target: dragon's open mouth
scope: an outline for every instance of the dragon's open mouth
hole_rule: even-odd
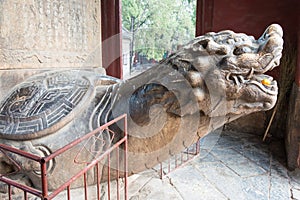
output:
[[[266,93],[270,95],[276,95],[278,94],[278,90],[277,83],[273,78],[273,77],[263,74],[259,74],[261,75],[256,75],[252,77],[254,78],[250,80],[248,84],[252,84],[255,85],[261,90]]]
[[[244,74],[231,73],[227,73],[226,78],[227,81],[231,81],[232,84],[235,84],[238,88],[246,87],[250,85],[254,85],[260,89],[262,91],[269,95],[277,95],[278,93],[277,81],[272,78],[274,77],[264,74],[262,74],[254,73],[253,67],[252,69],[250,69],[248,73]]]

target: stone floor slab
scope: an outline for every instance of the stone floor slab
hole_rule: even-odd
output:
[[[137,194],[130,196],[129,200],[145,200],[143,199],[152,200],[156,200],[160,199],[169,200],[175,200],[173,199],[179,200],[183,200],[183,199],[173,186],[170,184],[168,180],[164,179],[163,180],[156,178],[152,178],[149,182],[140,189]]]
[[[234,164],[230,163],[225,165],[232,170],[238,175],[243,178],[251,177],[261,175],[263,175],[267,173],[267,171],[263,169],[254,163],[248,160],[243,162],[242,162],[238,164]]]
[[[293,187],[291,191],[292,195],[292,199],[299,200],[300,200],[300,190],[294,188]]]
[[[168,175],[168,177],[172,185],[174,186],[184,199],[195,200],[223,200],[227,199],[225,195],[224,195],[215,187],[200,173],[193,166],[189,165],[179,169]]]
[[[288,178],[271,176],[270,179],[270,197],[269,195],[270,200],[276,200],[278,199],[283,200],[287,200],[291,199],[291,189]]]
[[[268,200],[269,198],[269,176],[267,175],[260,175],[262,176],[257,176],[246,178],[243,179],[242,184],[242,190],[248,195],[244,198],[248,199],[259,200]]]
[[[206,163],[200,164],[202,163],[195,165],[195,166],[199,172],[203,174],[204,177],[222,193],[229,199],[235,200],[236,199],[244,199],[247,195],[242,189],[242,179],[235,173],[227,167],[227,166],[220,162],[221,163],[209,163],[211,164]]]

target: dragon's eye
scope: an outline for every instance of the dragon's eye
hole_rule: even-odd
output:
[[[247,46],[238,46],[240,47],[236,47],[233,52],[234,55],[240,55],[244,53],[250,53],[251,51],[251,49]]]

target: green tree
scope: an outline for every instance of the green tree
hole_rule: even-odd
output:
[[[182,44],[185,43],[195,36],[195,10],[196,0],[163,0],[165,1],[157,0],[123,0],[122,10],[123,16],[123,26],[129,30],[130,30],[133,35],[133,40],[132,51],[133,50],[147,56],[149,59],[153,58],[160,61],[167,50],[169,52],[176,50],[178,44]]]
[[[151,21],[152,11],[148,8],[150,8],[150,5],[148,1],[142,0],[123,0],[122,3],[122,22],[124,27],[131,32],[132,36],[132,40],[130,44],[130,68],[132,68],[133,56],[134,52],[135,38],[135,34],[138,30],[141,27],[146,23]]]
[[[138,30],[141,26],[147,22],[151,21],[152,12],[150,9],[150,2],[147,0],[122,0],[122,21],[123,25],[126,29],[130,30],[133,28],[134,31]]]

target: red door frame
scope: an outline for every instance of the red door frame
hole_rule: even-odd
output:
[[[297,43],[297,49],[298,53],[297,60],[296,77],[295,81],[298,87],[300,88],[300,30],[298,30]]]
[[[238,32],[243,32],[253,34],[257,37],[260,35],[263,28],[271,23],[278,23],[282,25],[284,30],[284,37],[285,41],[289,42],[293,45],[298,46],[297,61],[297,71],[295,75],[295,82],[300,88],[300,17],[297,12],[300,8],[300,4],[299,0],[288,0],[284,1],[280,0],[266,0],[262,1],[258,0],[245,1],[233,0],[197,0],[196,23],[196,36],[202,35],[210,31],[218,31],[226,29],[236,30]],[[280,70],[278,68],[273,71],[272,75],[280,76]]]
[[[102,48],[102,62],[103,66],[106,70],[107,75],[109,75],[121,79],[123,78],[122,65],[122,39],[121,6],[121,0],[101,0],[101,16]]]
[[[213,12],[214,0],[197,0],[196,11],[196,36],[199,36],[204,34],[207,32],[211,31],[213,27]]]

